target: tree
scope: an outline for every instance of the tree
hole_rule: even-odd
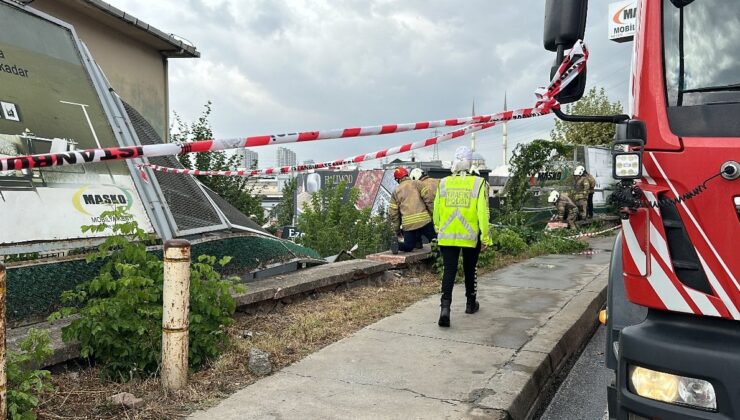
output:
[[[204,176],[197,176],[198,180],[216,193],[240,211],[261,225],[265,222],[264,211],[262,207],[262,197],[257,190],[254,183],[250,183],[250,179],[246,177]],[[204,110],[199,118],[189,125],[185,122],[175,112],[175,117],[177,124],[177,130],[172,130],[171,142],[183,142],[213,139],[213,132],[209,120],[212,110],[211,101],[205,103]],[[235,154],[228,154],[222,151],[183,155],[179,157],[180,164],[189,169],[210,170],[229,170],[239,167],[240,158]]]
[[[613,140],[615,132],[615,125],[610,123],[589,123],[567,122],[556,119],[554,128],[551,133],[551,140],[563,143],[582,145],[601,145],[610,144]],[[623,110],[620,101],[610,102],[603,88],[592,87],[584,97],[575,103],[565,106],[565,113],[576,115],[608,115],[621,114]]]
[[[528,180],[544,168],[547,163],[557,157],[569,154],[573,147],[556,141],[550,141],[542,139],[536,139],[529,143],[517,145],[512,154],[512,157],[509,163],[511,175],[508,180],[505,188],[506,198],[506,212],[514,212],[519,210],[523,207],[529,187]]]
[[[296,198],[295,194],[297,190],[297,178],[293,177],[287,181],[282,190],[282,196],[281,200],[272,210],[271,215],[277,219],[277,227],[289,226],[293,224],[293,220],[295,209],[295,204]]]
[[[356,206],[360,191],[355,188],[350,189],[348,200],[345,196],[346,183],[342,182],[336,185],[329,183],[314,194],[310,202],[303,206],[303,212],[298,218],[298,229],[303,235],[296,240],[303,245],[315,250],[323,256],[330,256],[359,245],[354,255],[360,257],[387,249],[392,234],[389,223],[385,214],[372,215],[370,208],[359,210]]]

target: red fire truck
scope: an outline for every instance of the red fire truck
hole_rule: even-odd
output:
[[[617,239],[612,257],[608,290],[606,364],[616,375],[607,393],[610,419],[740,419],[740,164],[740,47],[740,0],[642,0],[637,2],[638,23],[634,43],[629,116],[578,116],[555,112],[564,120],[587,123],[609,122],[617,125],[613,150],[614,176],[618,181],[614,200],[623,211],[622,230]],[[587,0],[547,0],[544,41],[546,49],[557,52],[557,64],[578,39],[583,37],[587,12]],[[586,74],[557,98],[562,103],[574,102],[583,95]]]

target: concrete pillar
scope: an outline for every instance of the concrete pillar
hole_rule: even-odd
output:
[[[175,239],[166,241],[164,247],[164,271],[163,312],[162,363],[161,378],[164,389],[169,390],[177,390],[187,386],[188,358],[188,328],[190,269],[190,244],[187,240]]]
[[[6,269],[4,264],[0,261],[0,419],[5,420],[7,417],[7,394],[6,389],[7,385],[6,368],[6,298]]]

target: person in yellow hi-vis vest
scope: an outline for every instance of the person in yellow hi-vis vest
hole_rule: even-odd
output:
[[[471,314],[479,310],[476,287],[476,266],[480,252],[492,243],[489,227],[489,218],[488,197],[486,183],[483,178],[467,174],[471,167],[472,151],[463,145],[456,150],[452,170],[452,175],[445,178],[440,182],[435,198],[433,217],[439,248],[443,258],[444,268],[442,283],[441,310],[438,324],[443,327],[450,327],[450,309],[452,298],[452,292],[458,268],[458,261],[461,251],[463,256],[463,267],[467,300],[465,313]]]

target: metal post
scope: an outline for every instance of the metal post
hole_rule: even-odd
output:
[[[187,240],[176,239],[166,241],[164,247],[164,273],[163,308],[162,367],[161,379],[163,387],[167,390],[177,390],[186,386],[187,382],[188,360],[188,328],[190,269],[190,244]]]
[[[5,315],[6,311],[5,307],[6,301],[6,269],[4,264],[0,261],[0,419],[5,420],[7,417],[7,405],[6,388],[7,384],[6,371],[6,319]]]

